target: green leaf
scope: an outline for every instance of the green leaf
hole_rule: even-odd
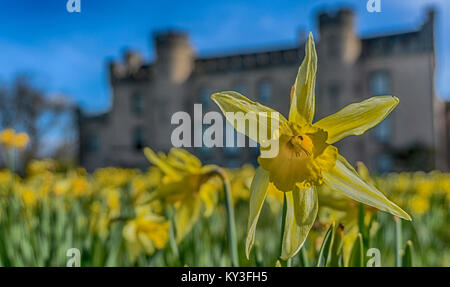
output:
[[[395,266],[397,267],[401,267],[402,265],[402,251],[403,253],[402,246],[402,241],[403,243],[402,234],[402,223],[400,218],[394,216],[395,228]]]
[[[307,246],[303,245],[300,251],[300,266],[305,267],[310,267],[309,262],[307,254],[306,247]]]
[[[331,253],[334,237],[334,232],[333,232],[335,224],[333,222],[327,231],[324,238],[322,245],[320,249],[318,260],[316,266],[317,267],[323,267],[327,266],[328,262],[330,261]]]
[[[358,233],[357,239],[356,239],[351,252],[349,263],[349,267],[363,267],[364,265],[364,253],[363,242],[361,233]]]
[[[339,267],[343,260],[342,251],[344,232],[344,227],[341,223],[335,228],[334,233],[334,241],[332,247],[330,261],[328,266],[335,267]]]
[[[406,244],[405,252],[404,253],[402,259],[402,266],[405,267],[413,267],[413,244],[409,239]]]

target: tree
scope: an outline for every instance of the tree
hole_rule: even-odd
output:
[[[50,96],[33,84],[30,77],[23,75],[19,75],[10,83],[0,84],[0,129],[13,128],[16,130],[26,132],[30,138],[30,143],[25,152],[25,160],[37,157],[49,146],[49,138],[56,139],[59,135],[66,146],[67,144],[67,137],[74,141],[73,114],[74,106],[64,95]],[[50,145],[58,150],[60,148],[55,146],[55,142]]]

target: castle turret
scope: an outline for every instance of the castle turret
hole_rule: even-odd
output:
[[[193,68],[193,59],[194,53],[187,34],[177,31],[171,31],[163,33],[159,33],[155,35],[154,40],[156,52],[155,67],[157,71],[157,75],[168,80],[170,82],[178,84],[183,83],[189,76]]]
[[[361,52],[361,41],[355,32],[355,15],[351,10],[345,9],[341,9],[334,13],[322,13],[318,16],[320,39],[318,45],[318,73],[317,92],[318,118],[334,113],[348,104],[360,100],[354,97],[357,84],[355,79],[358,79],[358,69],[356,63],[360,56]],[[356,158],[355,153],[351,151],[358,149],[358,142],[353,140],[350,144],[347,140],[347,144],[342,146],[338,142],[337,147],[343,152],[352,163]]]
[[[341,9],[334,14],[322,13],[319,16],[319,22],[321,54],[326,57],[327,60],[344,62],[349,63],[356,61],[360,54],[361,48],[360,40],[355,32],[355,17],[353,11],[348,9]]]

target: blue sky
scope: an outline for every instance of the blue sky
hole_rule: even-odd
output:
[[[400,31],[417,28],[423,20],[426,8],[432,3],[438,8],[437,23],[437,41],[438,63],[436,80],[438,94],[450,100],[450,0],[381,0],[382,13],[367,13],[366,0],[330,1],[315,0],[273,1],[250,0],[246,1],[143,1],[136,0],[118,1],[81,0],[81,13],[67,13],[65,0],[0,0],[0,82],[9,81],[18,73],[27,73],[32,75],[36,84],[50,93],[65,93],[87,110],[100,111],[107,109],[110,103],[110,92],[107,80],[107,60],[121,57],[125,48],[131,48],[143,54],[147,61],[153,58],[151,31],[176,28],[188,31],[197,52],[201,54],[295,43],[299,29],[316,32],[315,17],[318,11],[345,5],[353,7],[357,14],[357,32],[366,35]]]

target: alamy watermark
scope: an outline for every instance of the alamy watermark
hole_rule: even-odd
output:
[[[81,0],[68,0],[66,4],[66,10],[70,13],[76,12],[80,13],[81,11]]]
[[[377,248],[369,248],[367,251],[366,256],[371,258],[367,261],[366,267],[381,267],[381,253],[379,249]]]
[[[81,263],[81,253],[79,249],[77,248],[71,248],[66,251],[66,256],[70,258],[67,260],[66,267],[80,267]]]
[[[381,12],[381,0],[368,0],[366,7],[368,12],[371,13],[377,12],[377,13]]]
[[[237,131],[237,144],[235,144],[234,137],[234,131],[232,127],[225,128],[222,115],[221,113],[213,111],[208,112],[203,116],[201,104],[194,104],[194,119],[193,123],[191,117],[187,112],[181,111],[174,113],[171,118],[171,125],[178,125],[172,132],[171,139],[172,145],[176,147],[205,147],[209,148],[214,147],[245,147],[246,141],[244,133],[248,135],[250,139],[248,146],[253,147],[260,145],[262,158],[273,158],[278,154],[279,148],[278,132],[279,126],[279,112],[250,112],[246,113],[240,112],[226,112],[225,116],[229,122],[233,123]],[[226,131],[226,140],[224,144],[224,128]],[[192,141],[192,133],[193,135],[193,144]]]

